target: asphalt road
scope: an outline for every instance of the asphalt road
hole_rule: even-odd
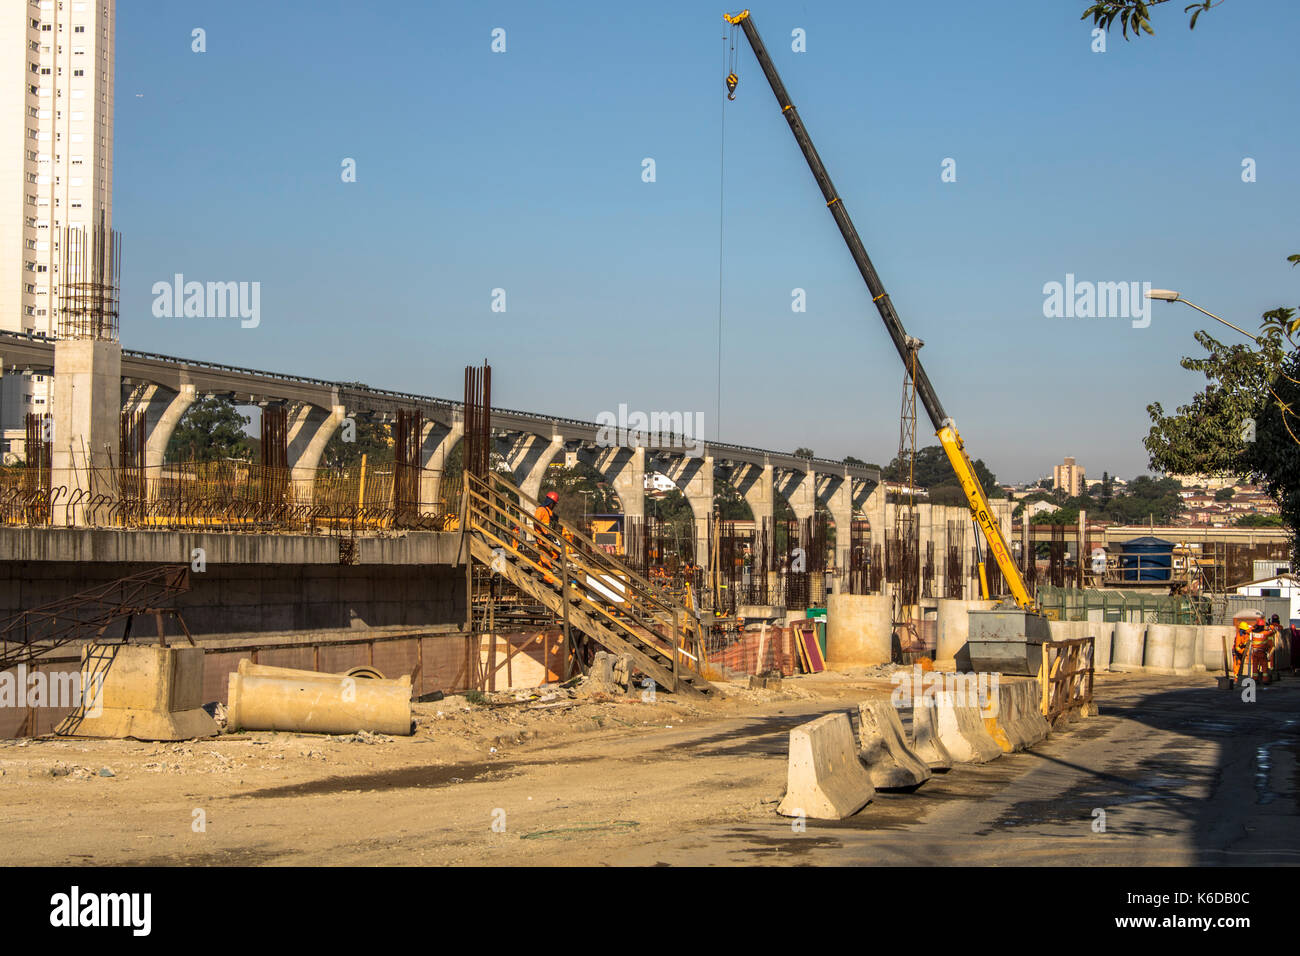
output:
[[[636,847],[609,860],[616,864],[1014,865],[1099,866],[1282,865],[1300,863],[1300,822],[1297,818],[1297,752],[1300,747],[1300,678],[1260,688],[1253,703],[1243,701],[1240,693],[1215,690],[1213,678],[1099,676],[1100,716],[1075,722],[1028,752],[1004,756],[986,766],[961,765],[909,794],[882,794],[853,818],[837,823],[810,821],[802,834],[782,818],[692,830],[675,839]]]

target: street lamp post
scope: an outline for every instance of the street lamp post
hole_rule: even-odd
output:
[[[1187,305],[1244,335],[1258,343],[1259,338],[1234,324],[1220,317],[1181,297],[1179,293],[1175,291],[1162,289],[1153,289],[1144,294],[1147,299],[1165,301],[1172,303],[1181,302]]]

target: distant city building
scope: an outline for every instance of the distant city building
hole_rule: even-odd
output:
[[[58,335],[63,228],[87,227],[112,224],[115,0],[6,0],[0,13],[0,94],[0,329]],[[54,389],[48,375],[23,375],[20,400],[6,390],[2,428],[21,429],[27,412],[48,413]]]
[[[1084,486],[1085,470],[1082,466],[1076,464],[1075,459],[1071,457],[1065,457],[1062,465],[1055,466],[1053,470],[1053,489],[1064,489],[1068,497],[1077,497],[1081,495]]]
[[[1200,488],[1211,492],[1220,490],[1224,488],[1236,486],[1237,479],[1232,476],[1215,476],[1200,474],[1190,474],[1186,475],[1170,475],[1169,477],[1179,482],[1186,488]]]
[[[667,493],[677,488],[672,479],[662,473],[656,472],[644,475],[644,485],[645,491],[653,493]]]
[[[1300,620],[1300,579],[1288,572],[1268,577],[1235,585],[1234,589],[1237,594],[1255,597],[1278,597],[1288,599],[1291,607],[1290,620]]]
[[[1050,513],[1058,510],[1058,506],[1052,502],[1039,500],[1030,503],[1024,506],[1023,514],[1032,524],[1032,519],[1036,516],[1043,513]]]

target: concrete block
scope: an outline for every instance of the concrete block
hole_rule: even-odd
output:
[[[856,813],[874,797],[874,787],[858,756],[847,713],[831,713],[790,731],[787,786],[786,793],[778,807],[778,812],[785,816],[803,816],[814,819],[842,820]]]
[[[934,696],[939,739],[954,761],[984,763],[1000,757],[1004,751],[985,729],[979,706],[968,701],[958,700],[951,691],[943,691]]]
[[[202,708],[203,677],[205,653],[202,647],[164,647],[149,645],[111,645],[89,644],[82,648],[81,687],[86,690],[99,685],[101,706],[88,699],[61,723],[55,732],[68,736],[166,741],[215,736],[220,728]]]
[[[932,770],[950,770],[954,762],[951,755],[943,745],[939,738],[935,705],[933,697],[925,696],[918,700],[913,700],[912,713],[912,751]]]
[[[970,617],[970,610],[988,610],[997,605],[996,601],[939,598],[937,602],[935,659],[952,660],[955,668],[966,669],[970,667],[968,646]]]
[[[827,663],[834,667],[869,666],[891,662],[892,613],[890,599],[887,595],[832,594],[827,596]]]
[[[931,769],[907,746],[900,719],[892,703],[887,700],[869,700],[859,703],[859,756],[868,769],[873,786],[878,789],[896,789],[917,787],[931,777]]]

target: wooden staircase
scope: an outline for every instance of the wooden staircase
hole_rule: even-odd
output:
[[[718,690],[699,674],[702,645],[696,614],[656,588],[626,565],[594,544],[586,535],[554,517],[548,527],[537,527],[532,516],[538,504],[499,474],[485,480],[465,472],[461,527],[473,560],[495,572],[556,617],[616,655],[627,655],[635,667],[668,691],[691,696],[714,696]]]

